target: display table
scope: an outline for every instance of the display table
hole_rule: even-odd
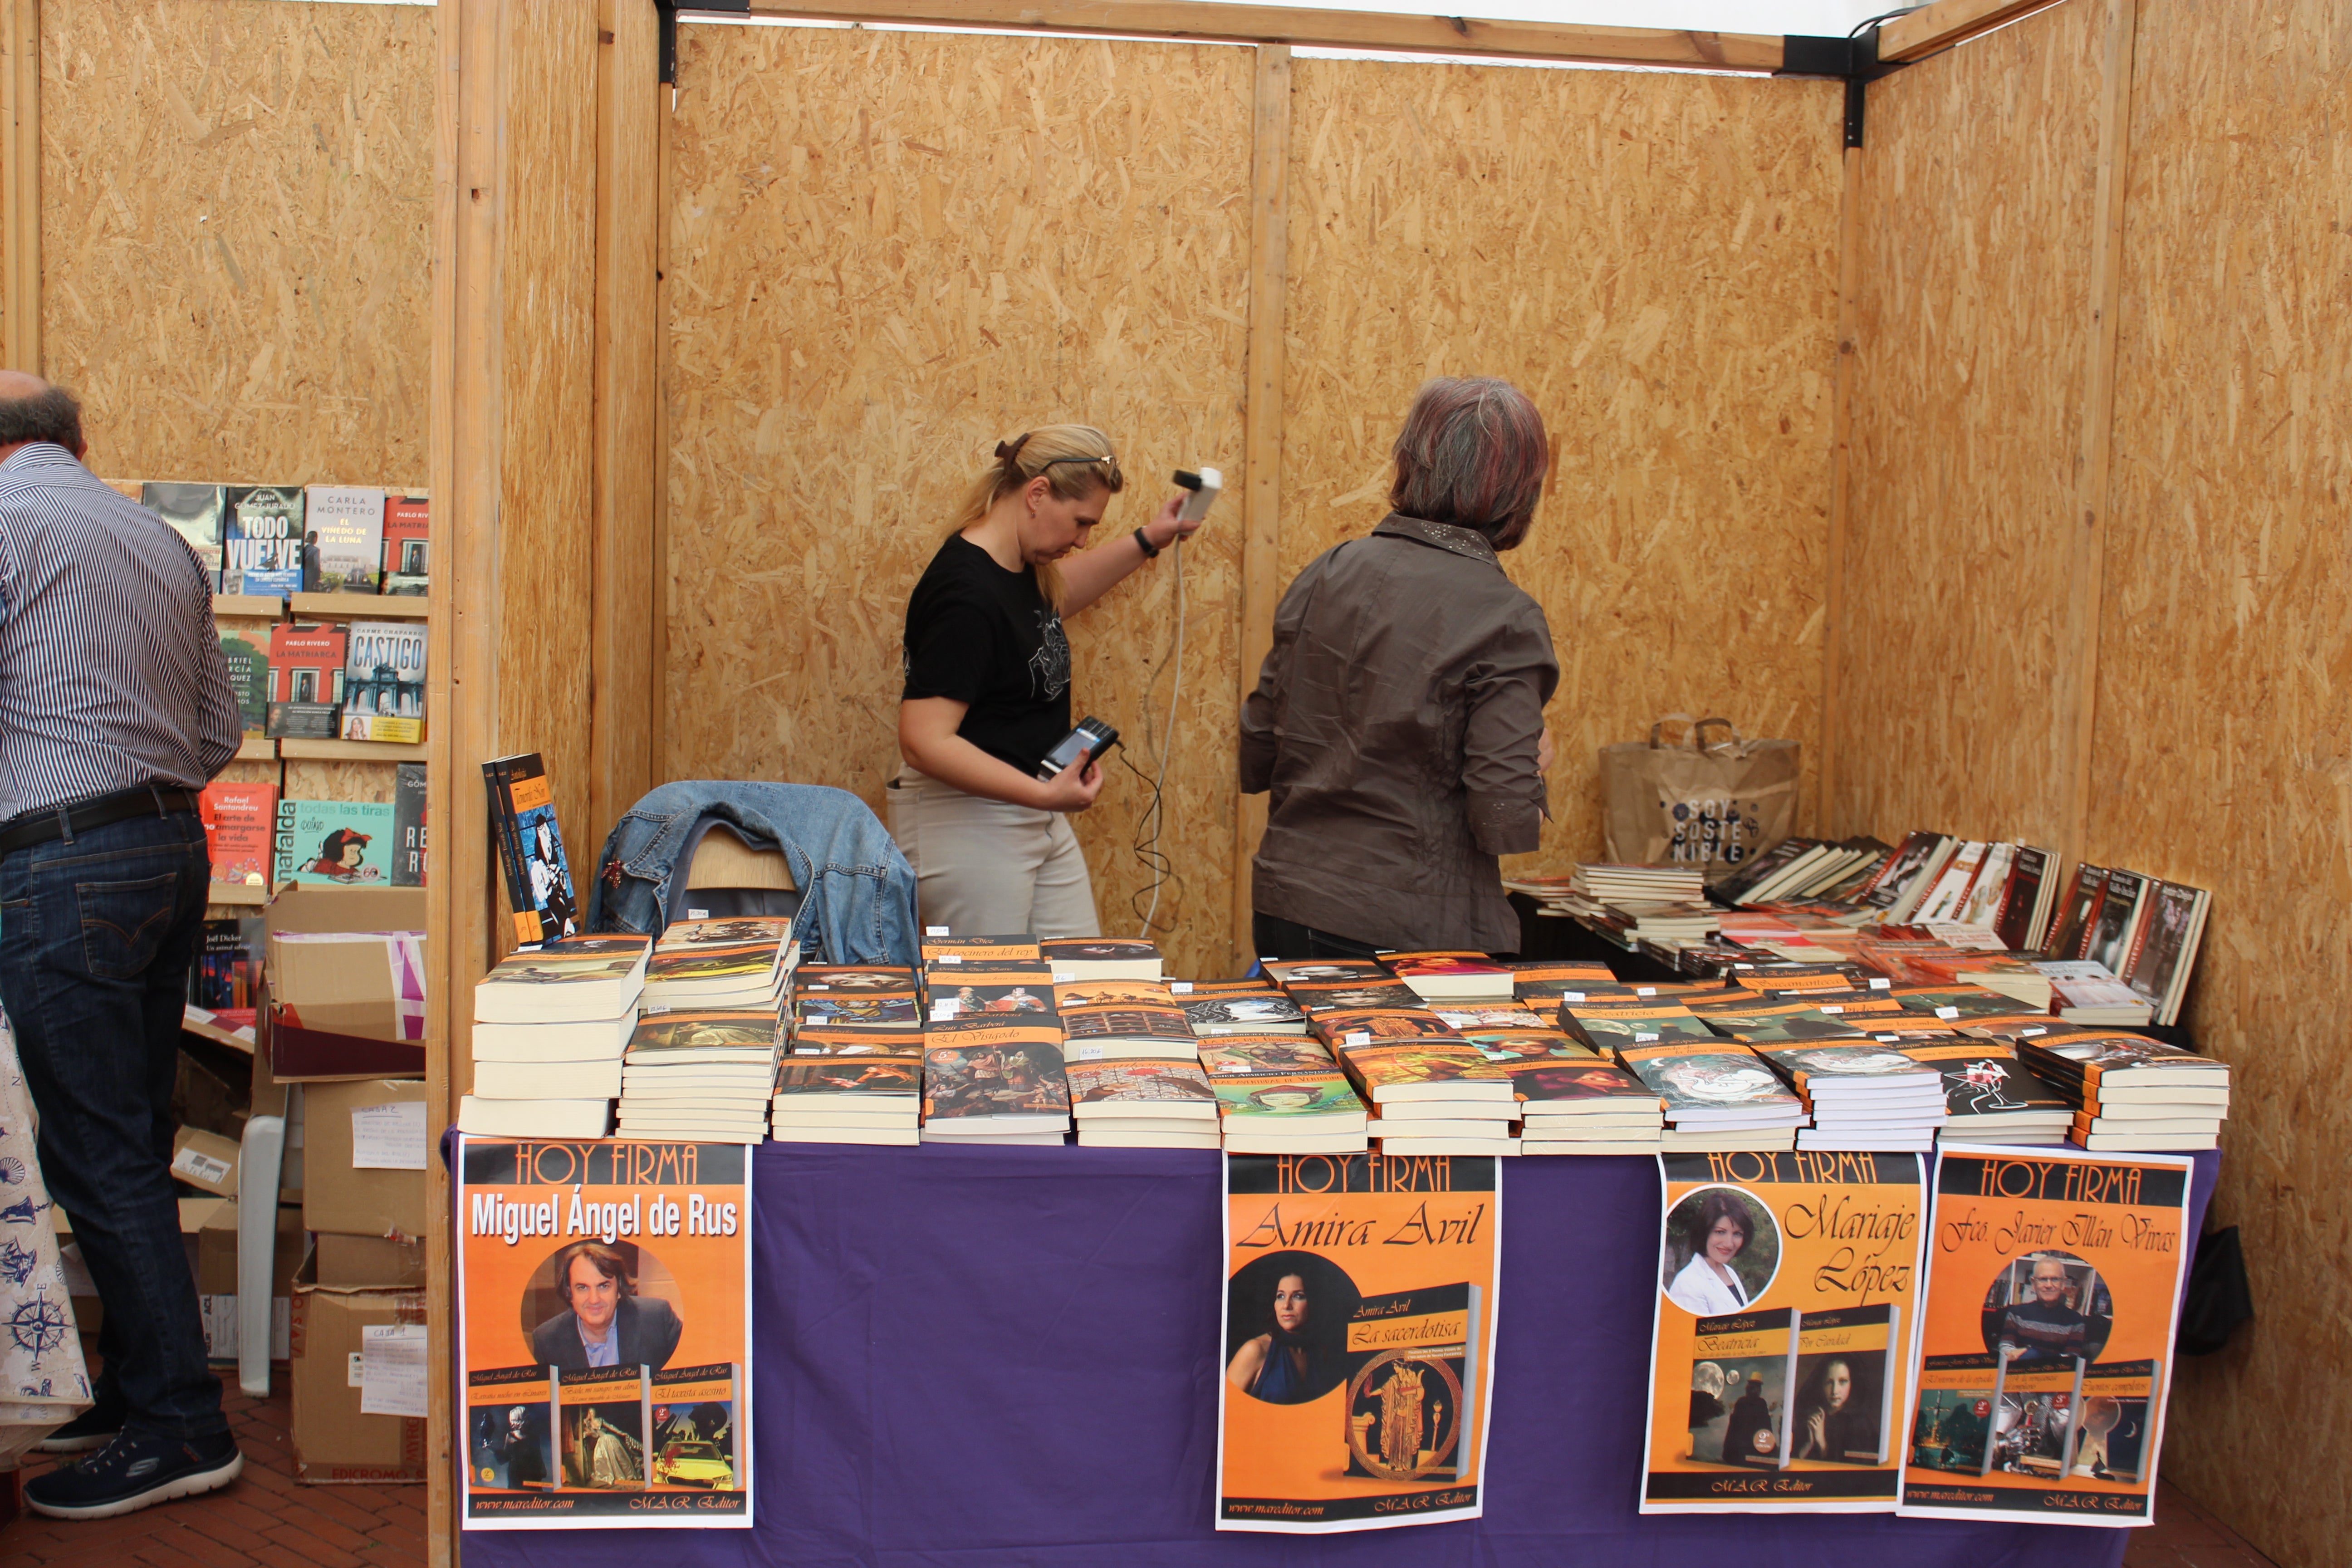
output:
[[[755,1530],[469,1532],[463,1542],[467,1568],[686,1568],[726,1564],[950,1568],[1195,1564],[1309,1568],[1318,1564],[1799,1568],[2115,1567],[2128,1530],[1898,1521],[1888,1515],[1640,1518],[1635,1511],[1660,1226],[1659,1170],[1647,1157],[1528,1157],[1505,1162],[1496,1370],[1484,1520],[1319,1537],[1214,1532],[1210,1525],[1217,1436],[1221,1194],[1216,1154],[1076,1149],[880,1149],[767,1143],[755,1157]],[[2191,1218],[2200,1227],[2220,1156],[2196,1155]]]

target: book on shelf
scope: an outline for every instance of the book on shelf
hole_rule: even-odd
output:
[[[315,569],[306,573],[305,592],[379,593],[384,531],[385,494],[381,488],[313,485],[306,487],[304,527],[308,539],[315,543]]]
[[[222,566],[226,501],[223,487],[210,484],[152,481],[141,485],[140,503],[156,514],[188,543],[207,574],[217,584]]]
[[[270,879],[274,885],[390,886],[385,847],[392,842],[394,807],[390,804],[282,798],[277,804],[275,861]]]
[[[349,624],[342,689],[341,739],[415,745],[425,739],[426,627],[415,621],[358,621]]]
[[[300,486],[233,486],[226,489],[226,514],[220,572],[220,591],[223,595],[283,597],[305,588],[304,492]]]
[[[347,628],[340,624],[278,622],[270,630],[267,733],[272,738],[335,739],[345,672]]]
[[[2126,986],[2151,1005],[2154,1023],[2167,1026],[2178,1022],[2210,909],[2211,894],[2181,883],[2157,882],[2147,915],[2141,924],[2120,979]]]
[[[2043,957],[2053,960],[2073,960],[2084,957],[2108,874],[2105,868],[2084,864],[2076,866],[2073,884],[2066,895],[2060,913],[2042,950]]]
[[[429,589],[429,506],[425,498],[387,494],[384,501],[380,573],[383,595],[424,596]]]
[[[268,733],[269,697],[269,651],[267,639],[257,643],[240,630],[224,630],[219,633],[219,642],[234,697],[239,710],[245,738],[264,738]]]
[[[421,763],[400,763],[395,767],[394,832],[391,880],[393,886],[427,886],[427,846],[426,766]]]
[[[266,950],[266,923],[260,915],[205,921],[201,947],[190,972],[188,1003],[214,1014],[249,1014],[257,1007],[262,955]]]
[[[2011,867],[2001,896],[1991,913],[1990,922],[2007,950],[2017,952],[2038,951],[2044,941],[2060,889],[2051,852],[2034,846],[2014,845]]]
[[[580,910],[546,773],[539,753],[533,752],[496,759],[482,764],[488,799],[491,836],[499,847],[518,946],[528,947],[572,936],[579,931]]]
[[[278,823],[278,787],[274,784],[250,784],[221,779],[207,784],[199,796],[199,813],[206,832],[212,882],[267,888],[272,868]]]
[[[2113,868],[2108,871],[2079,957],[2101,963],[2111,973],[2121,974],[2146,908],[2152,879],[2127,869]]]

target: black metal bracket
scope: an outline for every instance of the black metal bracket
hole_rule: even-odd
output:
[[[1775,75],[1837,79],[1845,81],[1844,146],[1850,149],[1864,146],[1867,83],[1905,68],[1909,62],[1882,62],[1877,56],[1879,30],[1874,26],[1853,37],[1790,35],[1784,37],[1784,61]]]
[[[677,81],[677,31],[680,10],[702,13],[749,15],[751,0],[694,0],[683,8],[671,0],[655,0],[659,17],[659,52],[658,79],[661,84],[675,86]]]

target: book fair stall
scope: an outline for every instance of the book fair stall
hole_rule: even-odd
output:
[[[104,475],[211,554],[249,739],[209,800],[215,886],[188,1053],[234,1092],[184,1131],[173,1172],[219,1200],[193,1244],[223,1375],[291,1373],[299,1479],[418,1486],[431,1563],[1314,1562],[2116,1563],[2175,1483],[2285,1563],[2325,1563],[2350,1520],[2284,1479],[2345,1396],[2324,1377],[2336,1288],[2303,1267],[2343,1129],[2305,1005],[2341,957],[2339,551],[2345,352],[2322,302],[2340,235],[2295,175],[2343,87],[2326,0],[2285,0],[2254,22],[2179,0],[1939,0],[1838,38],[1677,32],[1151,0],[437,5],[155,0],[129,20],[87,0],[0,0],[14,115],[0,205],[0,347],[86,395]],[[1283,963],[1253,951],[1251,876],[1267,805],[1236,779],[1237,739],[1286,584],[1386,511],[1396,422],[1425,380],[1505,376],[1540,407],[1550,444],[1543,500],[1507,572],[1544,609],[1560,668],[1542,847],[1504,862],[1517,945]],[[1123,537],[1176,474],[1208,522],[1115,585],[1067,640],[1073,709],[1118,737],[1099,802],[1074,817],[1106,937],[925,925],[889,834],[908,594],[991,447],[1050,417],[1110,431],[1134,489],[1101,530]],[[110,335],[188,278],[188,321]]]

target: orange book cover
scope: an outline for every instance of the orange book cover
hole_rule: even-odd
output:
[[[1220,1394],[1218,1530],[1306,1533],[1351,1531],[1480,1517],[1494,1359],[1499,1194],[1494,1157],[1345,1155],[1229,1156],[1225,1162],[1225,1283]]]
[[[1916,1392],[1908,1413],[1901,1512],[1906,1516],[2122,1526],[2149,1523],[2189,1220],[2190,1161],[2180,1156],[1959,1146],[1940,1151],[1935,1174],[1936,1205],[1914,1361]]]
[[[460,1139],[457,1152],[457,1357],[460,1384],[468,1389],[469,1454],[462,1513],[467,1530],[751,1526],[749,1150],[740,1145],[599,1140],[552,1142]],[[721,1366],[738,1368],[741,1392],[728,1417],[731,1487],[667,1485],[653,1474],[670,1423],[651,1420],[649,1384],[677,1368],[706,1373]],[[592,1346],[611,1346],[614,1365],[591,1367]],[[547,1399],[544,1421],[532,1411]]]
[[[200,795],[200,815],[207,835],[212,882],[267,887],[275,844],[278,785],[215,780]]]
[[[1664,1203],[1641,1512],[1892,1512],[1898,1491],[1895,1428],[1903,1411],[1926,1207],[1925,1171],[1916,1154],[1782,1152],[1666,1154],[1661,1160]]]

